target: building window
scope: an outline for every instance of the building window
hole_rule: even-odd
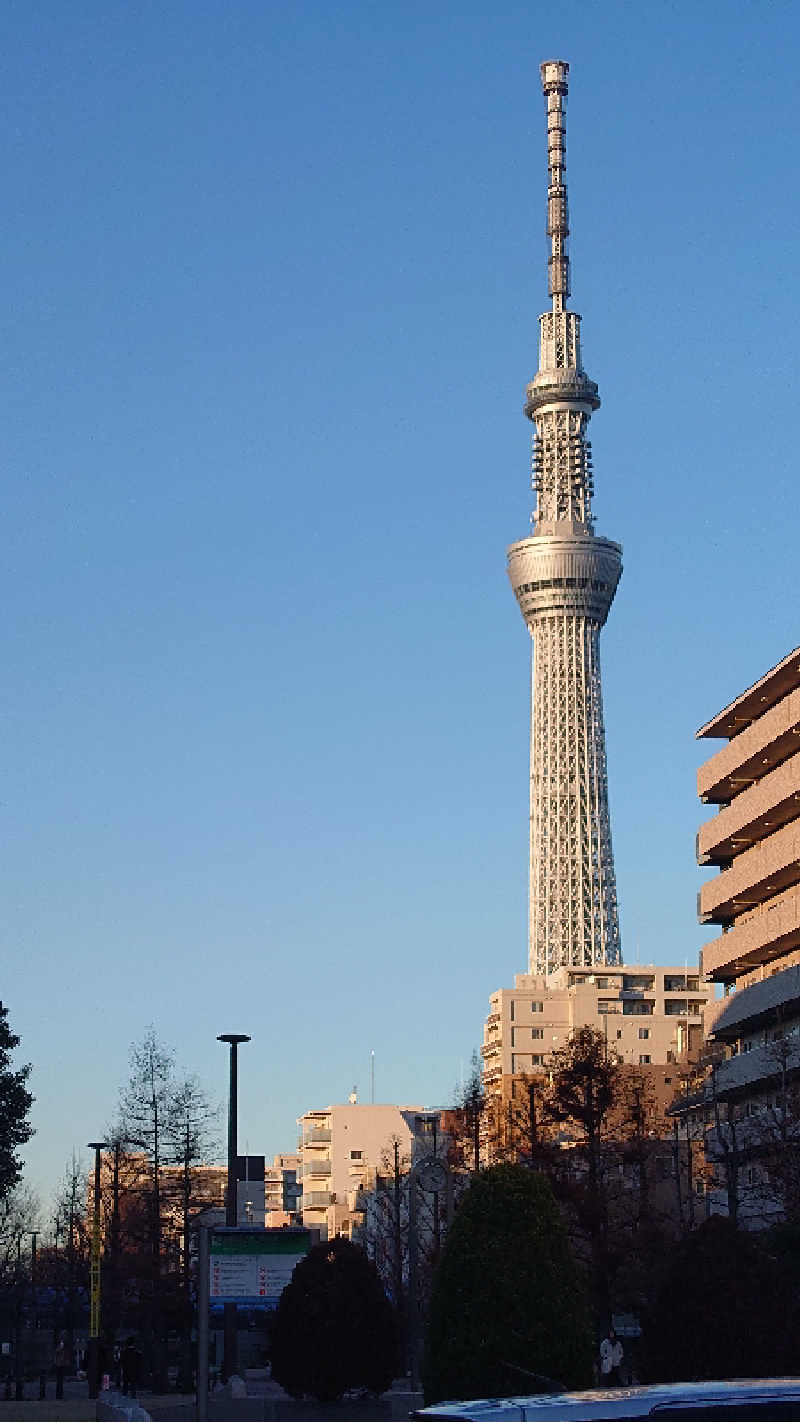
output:
[[[532,1040],[542,1040],[544,1035],[543,1029],[539,1028],[532,1028],[531,1031],[531,1036]]]
[[[651,1064],[651,1056],[648,1054],[639,1054],[639,1064],[642,1065]]]
[[[641,1040],[645,1040],[649,1039],[650,1035],[650,1029],[641,1027],[638,1030],[638,1038]]]
[[[350,1150],[350,1161],[362,1161],[362,1151],[358,1150]]]
[[[540,1054],[533,1054],[531,1058],[532,1065],[541,1067],[544,1063],[544,1057]]]
[[[510,1020],[513,1022],[515,1019],[515,1001],[512,999],[510,1003]]]
[[[532,1001],[530,1005],[532,1013],[543,1013],[543,1001]]]

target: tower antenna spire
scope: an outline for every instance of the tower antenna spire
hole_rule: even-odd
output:
[[[562,312],[570,293],[570,276],[567,246],[569,231],[566,173],[566,99],[568,91],[569,64],[565,61],[547,60],[540,65],[541,80],[546,102],[547,158],[548,165],[547,228],[551,248],[548,264],[548,287],[554,313]]]

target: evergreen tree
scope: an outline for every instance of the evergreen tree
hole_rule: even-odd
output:
[[[272,1376],[292,1397],[312,1396],[321,1401],[331,1401],[358,1387],[379,1394],[389,1388],[394,1374],[396,1343],[393,1313],[375,1266],[360,1247],[342,1237],[315,1246],[296,1267],[276,1310],[272,1348]]]
[[[587,1386],[592,1380],[592,1344],[585,1285],[571,1254],[565,1231],[549,1183],[541,1174],[517,1165],[501,1164],[475,1175],[449,1230],[434,1284],[424,1370],[425,1402],[548,1390],[555,1386]]]
[[[22,1165],[17,1152],[30,1138],[34,1130],[27,1119],[34,1100],[26,1085],[31,1069],[29,1064],[13,1071],[10,1064],[11,1054],[19,1044],[20,1038],[9,1028],[7,1008],[0,1002],[0,1202],[4,1201],[19,1182],[22,1172]]]

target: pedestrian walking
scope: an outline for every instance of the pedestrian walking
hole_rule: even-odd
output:
[[[612,1324],[609,1328],[607,1335],[602,1341],[599,1348],[601,1381],[606,1386],[619,1386],[622,1380],[620,1371],[624,1356],[623,1347]]]
[[[56,1378],[56,1399],[61,1400],[64,1395],[64,1377],[71,1363],[70,1352],[64,1339],[60,1338],[54,1354],[54,1363]]]

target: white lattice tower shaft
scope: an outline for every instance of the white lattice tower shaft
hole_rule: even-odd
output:
[[[536,497],[532,535],[509,548],[507,570],[532,638],[529,971],[548,974],[561,966],[597,966],[622,962],[610,827],[599,655],[599,631],[605,621],[621,574],[621,547],[594,534],[591,504],[593,490],[588,421],[600,403],[596,385],[582,370],[579,315],[566,310],[569,282],[565,117],[568,64],[550,60],[540,67],[547,111],[549,279],[552,310],[540,316],[539,370],[526,390],[525,413],[534,422],[532,484]]]

